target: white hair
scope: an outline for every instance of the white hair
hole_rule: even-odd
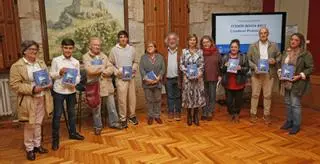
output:
[[[179,35],[178,37],[177,33],[173,32],[169,32],[166,37],[164,41],[165,45],[168,46],[168,40],[170,36],[172,36],[176,37],[177,41],[177,43],[175,44],[179,45]]]

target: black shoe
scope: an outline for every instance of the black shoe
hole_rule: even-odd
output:
[[[52,149],[53,151],[57,151],[59,148],[59,144],[57,143],[53,143],[52,145]]]
[[[187,111],[187,123],[190,127],[192,124],[192,117],[191,110],[193,110],[188,108]]]
[[[47,149],[41,146],[37,147],[34,147],[34,151],[33,149],[34,153],[44,154],[49,152]]]
[[[128,128],[128,126],[127,121],[121,121],[121,126],[124,128]]]
[[[198,109],[194,109],[193,120],[194,124],[198,126],[199,126],[199,118],[198,114],[199,110]]]
[[[151,117],[149,117],[147,123],[149,124],[147,125],[152,125],[153,123],[153,118]]]
[[[95,128],[94,130],[94,134],[97,136],[101,135],[101,133],[102,129]]]
[[[207,120],[207,116],[201,116],[201,120],[203,121]]]
[[[69,139],[78,140],[84,140],[85,139],[84,136],[83,136],[78,133],[74,133],[74,134],[69,135]]]
[[[134,125],[138,125],[138,121],[136,117],[131,117],[133,118],[129,118],[129,122],[133,124]]]
[[[112,126],[110,128],[121,130],[124,128],[120,123],[117,123]]]
[[[289,133],[290,135],[294,135],[298,133],[300,131],[300,127],[298,126],[293,125],[292,128]]]
[[[159,124],[163,124],[163,120],[162,122],[161,118],[155,118],[155,121]]]
[[[33,150],[31,151],[26,152],[26,156],[28,160],[33,161],[36,159],[36,156]]]
[[[286,121],[281,127],[280,129],[284,130],[288,130],[293,127],[293,125],[292,121]]]

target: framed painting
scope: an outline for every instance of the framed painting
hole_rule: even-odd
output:
[[[121,30],[128,30],[128,4],[127,0],[39,0],[42,29],[43,42],[44,58],[47,64],[51,63],[52,58],[61,55],[61,41],[65,38],[73,39],[76,43],[73,55],[76,59],[81,60],[83,54],[88,51],[89,41],[90,37],[99,37],[102,41],[102,51],[107,54],[117,41],[117,33]]]

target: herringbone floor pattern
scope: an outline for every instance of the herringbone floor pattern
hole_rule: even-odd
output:
[[[213,122],[202,121],[200,127],[193,126],[188,127],[185,122],[185,118],[179,122],[168,122],[165,115],[163,113],[164,125],[154,124],[150,126],[146,124],[146,120],[145,113],[139,113],[140,124],[137,126],[131,126],[125,130],[117,130],[105,128],[100,136],[95,136],[91,130],[90,126],[86,125],[82,131],[86,138],[84,141],[78,141],[68,140],[64,131],[59,151],[54,152],[50,150],[50,153],[45,155],[38,155],[36,161],[29,163],[62,163],[66,164],[73,163],[86,163],[90,164],[99,163],[187,163],[224,163],[228,164],[235,163],[320,163],[320,112],[312,109],[303,108],[303,123],[302,130],[297,136],[289,136],[286,132],[279,129],[284,119],[284,107],[276,104],[273,108],[273,124],[269,126],[264,125],[262,118],[256,125],[250,123],[247,108],[242,111],[240,123],[236,124],[229,122],[227,112],[222,108],[215,116]],[[26,162],[22,144],[23,140],[22,132],[22,128],[11,128],[7,129],[1,129],[0,136],[0,163],[22,163]],[[44,144],[47,148],[51,148],[50,141],[50,124],[45,129],[45,135]]]

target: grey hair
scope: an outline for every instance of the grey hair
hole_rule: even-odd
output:
[[[173,32],[169,32],[166,36],[164,42],[167,47],[168,45],[168,38],[171,36],[173,36],[177,38],[177,45],[179,45],[179,35],[178,37],[177,33]]]
[[[259,33],[260,33],[262,29],[265,29],[269,35],[269,29],[265,26],[264,26],[259,29]]]

